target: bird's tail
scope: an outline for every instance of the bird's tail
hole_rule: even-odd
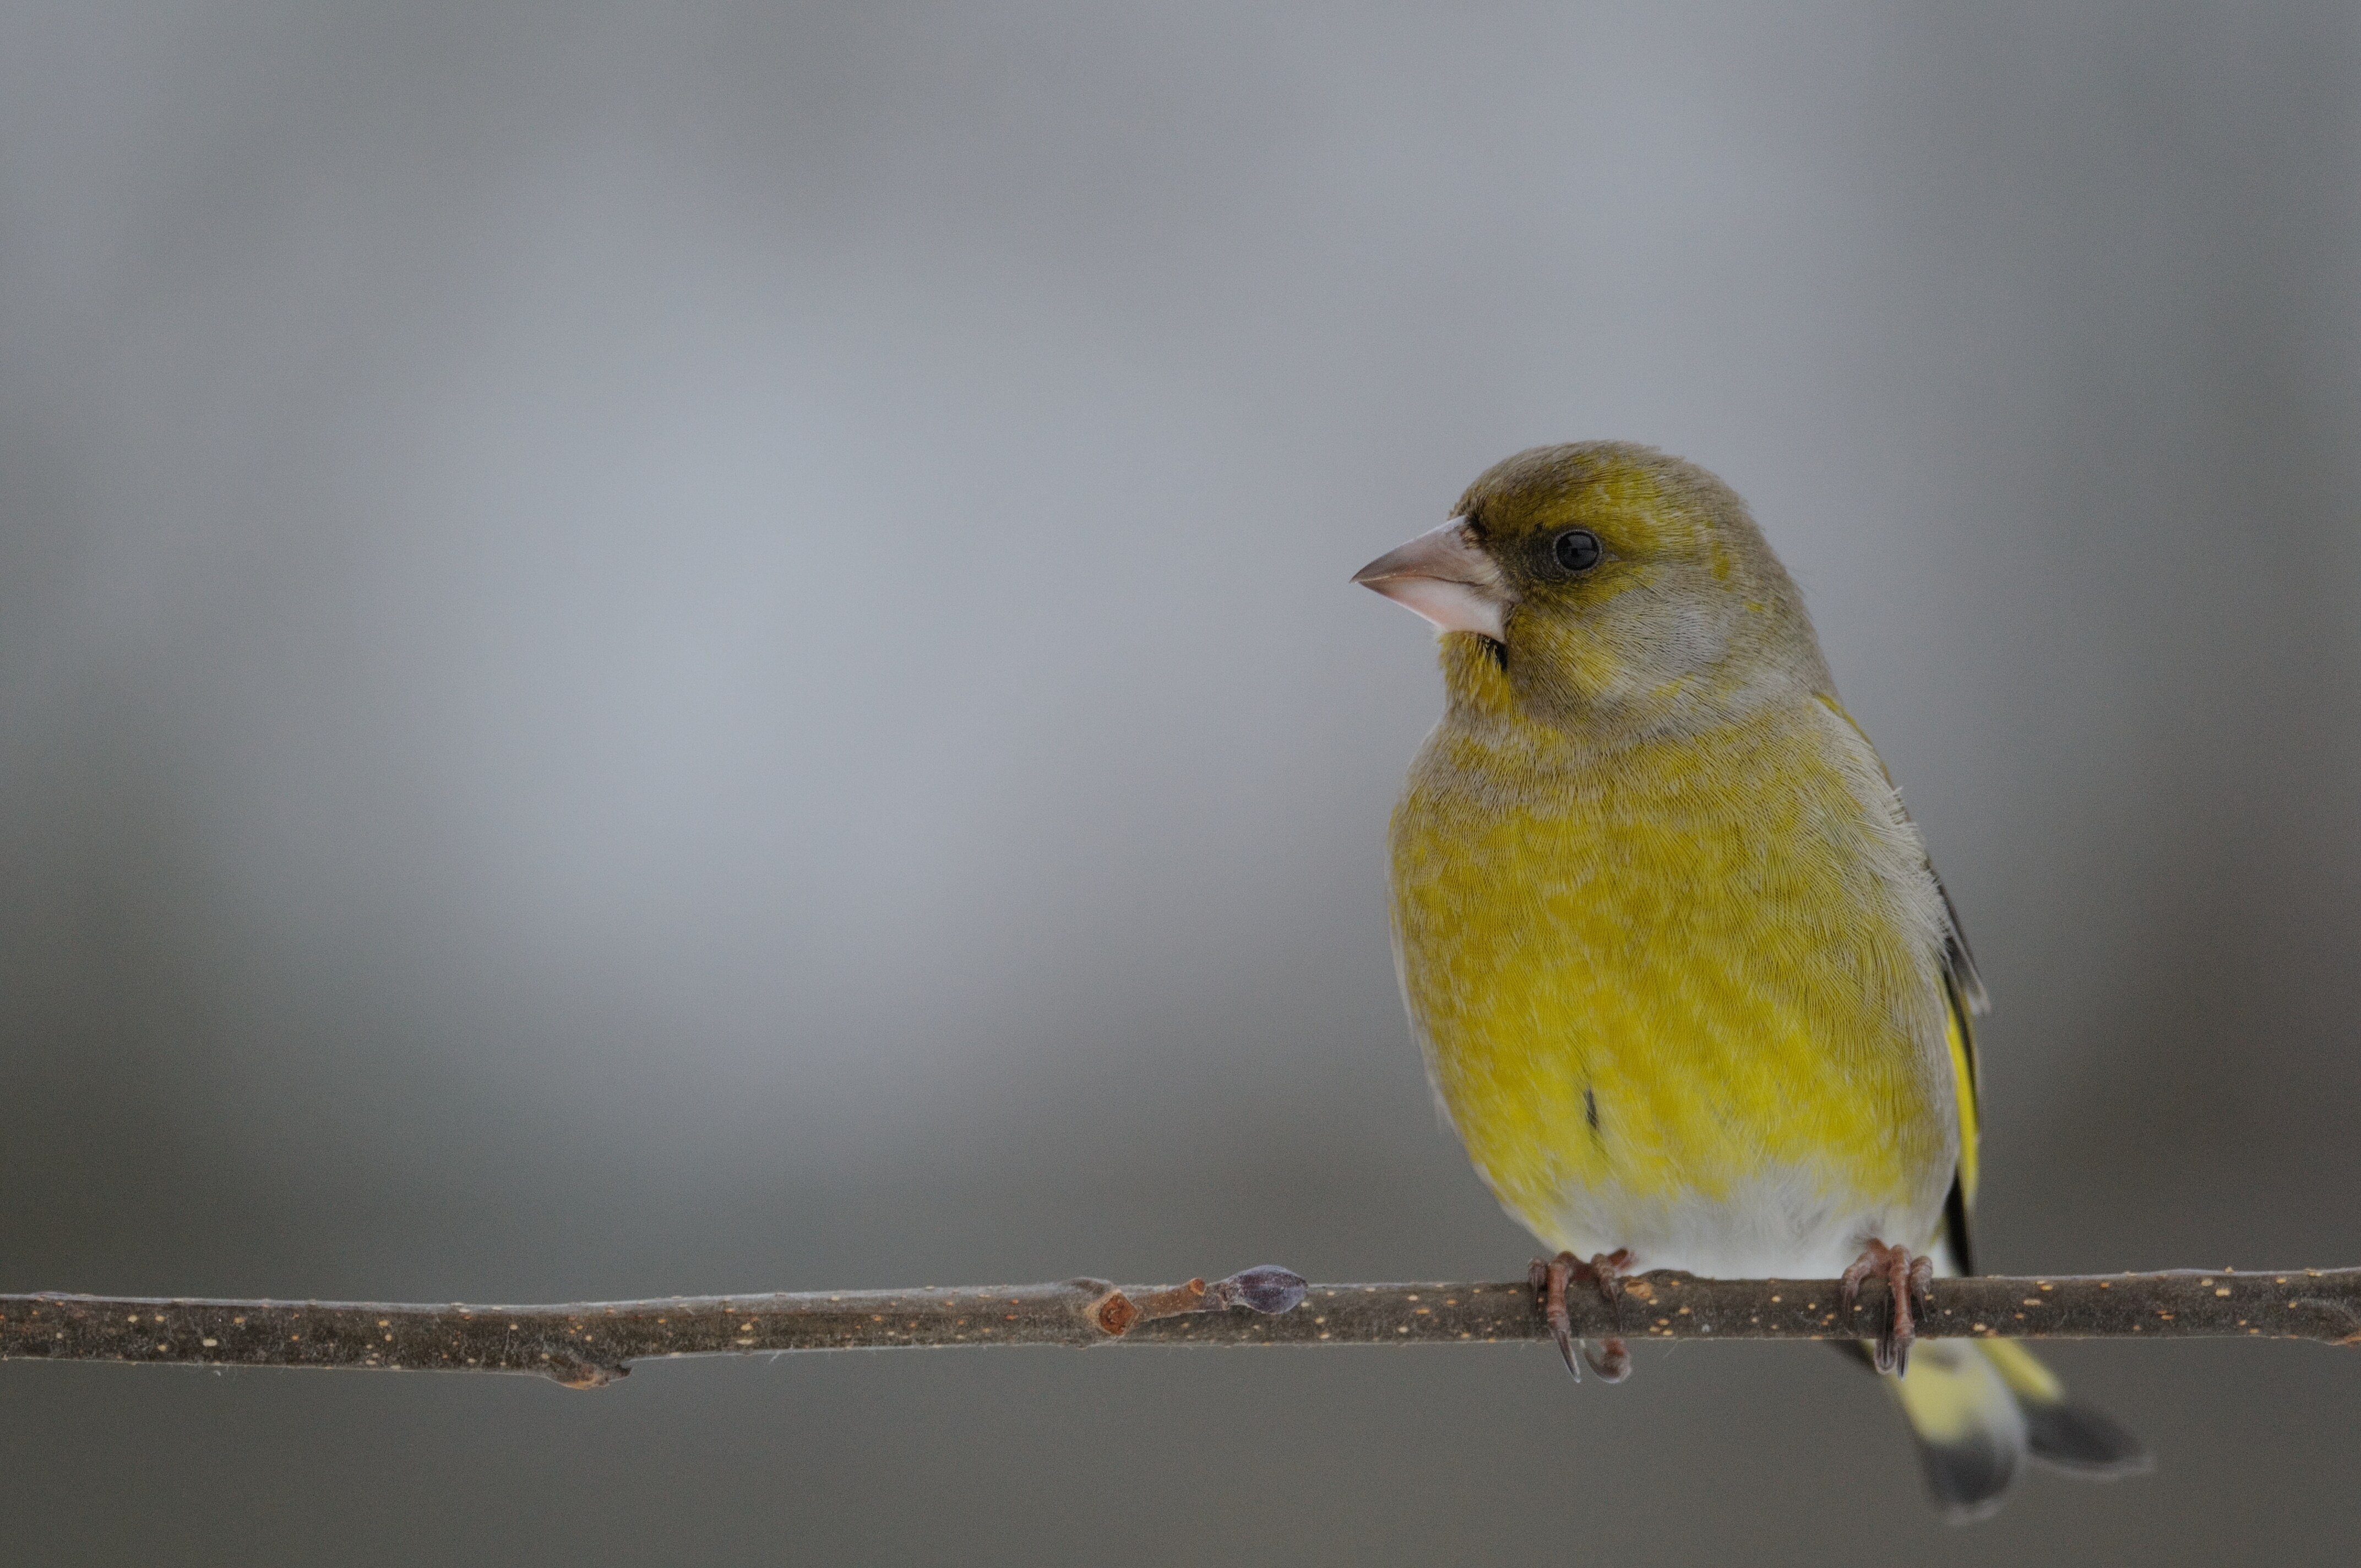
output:
[[[1934,1499],[1948,1517],[1961,1523],[1993,1512],[2027,1458],[2062,1470],[2101,1479],[2148,1469],[2151,1458],[2136,1438],[2104,1415],[2069,1402],[2059,1378],[2021,1343],[2007,1340],[1945,1339],[1921,1341],[1911,1350],[1905,1376],[1889,1381],[1910,1424]]]

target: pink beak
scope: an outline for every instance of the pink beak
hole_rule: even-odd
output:
[[[1516,600],[1497,565],[1474,541],[1466,519],[1456,518],[1367,564],[1352,579],[1401,604],[1443,630],[1474,631],[1498,641],[1505,641],[1505,614]]]

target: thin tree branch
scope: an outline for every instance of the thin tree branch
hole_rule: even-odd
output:
[[[415,1369],[537,1374],[579,1388],[605,1385],[642,1358],[772,1352],[1027,1344],[1095,1345],[1417,1344],[1542,1341],[1549,1334],[1531,1286],[1521,1283],[1308,1285],[1289,1271],[1266,1266],[1208,1284],[1119,1287],[1090,1277],[1031,1286],[801,1292],[534,1306],[486,1306],[93,1297],[59,1294],[0,1296],[0,1357],[200,1365]],[[2303,1339],[2361,1346],[2361,1268],[1937,1279],[1918,1332],[1925,1337]],[[1619,1307],[1581,1289],[1569,1305],[1576,1336],[1715,1340],[1859,1339],[1875,1334],[1886,1298],[1873,1282],[1852,1310],[1840,1306],[1835,1281],[1722,1280],[1661,1272],[1630,1279]]]

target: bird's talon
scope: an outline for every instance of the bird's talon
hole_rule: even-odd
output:
[[[1861,1286],[1871,1276],[1877,1276],[1887,1285],[1889,1310],[1873,1343],[1872,1361],[1878,1372],[1900,1376],[1905,1370],[1910,1348],[1916,1339],[1916,1318],[1927,1310],[1933,1275],[1931,1260],[1912,1255],[1906,1248],[1891,1246],[1872,1239],[1839,1278],[1839,1299],[1849,1313],[1857,1308]]]
[[[1529,1266],[1528,1282],[1539,1298],[1544,1319],[1569,1372],[1579,1381],[1584,1362],[1606,1382],[1620,1382],[1631,1375],[1631,1360],[1627,1346],[1620,1337],[1607,1338],[1597,1354],[1584,1343],[1577,1361],[1567,1299],[1570,1287],[1577,1279],[1592,1287],[1610,1307],[1620,1328],[1624,1274],[1633,1256],[1627,1248],[1595,1255],[1587,1263],[1566,1251],[1549,1260],[1534,1259]]]
[[[1630,1376],[1631,1368],[1631,1357],[1624,1341],[1620,1338],[1608,1338],[1601,1343],[1601,1354],[1594,1356],[1586,1345],[1583,1358],[1602,1380],[1610,1384],[1622,1382]]]
[[[1567,1284],[1580,1266],[1571,1253],[1562,1253],[1549,1261],[1535,1260],[1529,1270],[1529,1278],[1541,1296],[1544,1317],[1568,1371],[1578,1383],[1581,1379],[1581,1369],[1576,1356],[1566,1298]]]
[[[1577,1264],[1574,1269],[1575,1276],[1593,1285],[1606,1302],[1617,1310],[1620,1327],[1620,1306],[1625,1292],[1625,1274],[1634,1256],[1629,1248],[1622,1248],[1608,1254],[1594,1255],[1587,1264]]]

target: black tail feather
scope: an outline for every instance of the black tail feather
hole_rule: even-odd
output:
[[[2131,1433],[2103,1413],[2071,1404],[2023,1401],[2031,1454],[2037,1460],[2052,1467],[2097,1479],[2146,1472],[2153,1467],[2153,1456]]]
[[[2018,1473],[2021,1452],[2008,1435],[1978,1430],[1939,1443],[1920,1439],[1917,1446],[1927,1485],[1935,1503],[1950,1522],[1964,1523],[1985,1518],[1994,1512]]]

